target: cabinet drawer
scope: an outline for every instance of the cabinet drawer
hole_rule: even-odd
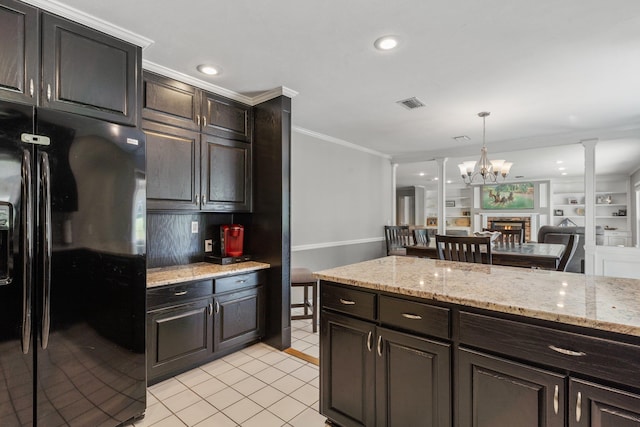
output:
[[[322,307],[333,310],[372,320],[376,320],[376,294],[368,292],[351,289],[329,284],[322,282],[321,287],[321,297]]]
[[[215,280],[215,293],[220,293],[237,290],[249,287],[257,286],[262,280],[264,272],[250,272],[252,273],[241,274],[220,278]]]
[[[184,283],[149,289],[147,292],[147,302],[148,310],[161,306],[179,303],[197,298],[209,296],[213,294],[213,280],[203,281]]]
[[[640,359],[640,346],[569,332],[471,313],[460,312],[460,339],[461,343],[487,349],[492,351],[578,373],[586,374],[635,387],[640,387],[640,376],[637,371],[637,364]]]
[[[380,296],[379,303],[379,320],[384,324],[397,327],[422,334],[429,335],[446,339],[450,338],[449,315],[450,310],[446,308],[438,307],[417,302],[385,296]]]

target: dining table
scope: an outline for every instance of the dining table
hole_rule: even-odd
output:
[[[497,243],[491,248],[492,264],[496,265],[556,270],[558,266],[565,249],[565,245],[561,244],[540,243],[534,242],[528,242],[520,244],[503,244]],[[426,258],[438,259],[438,257],[435,241],[432,240],[428,245],[409,245],[405,246],[407,256],[414,256]]]

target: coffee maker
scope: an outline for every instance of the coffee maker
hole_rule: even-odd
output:
[[[242,225],[236,224],[232,224],[228,225],[220,225],[220,237],[221,257],[241,257],[243,254],[244,228]]]

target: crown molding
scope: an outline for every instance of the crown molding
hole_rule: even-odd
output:
[[[22,0],[26,3],[39,8],[84,25],[133,44],[145,49],[155,42],[148,38],[128,30],[64,4],[58,2],[54,0]]]
[[[264,92],[252,98],[253,106],[261,103],[280,96],[286,96],[290,98],[293,98],[299,94],[298,92],[284,86],[280,86],[280,87]]]
[[[298,133],[306,135],[329,142],[347,147],[356,150],[364,152],[375,155],[381,157],[385,159],[391,160],[392,156],[383,153],[343,140],[320,133],[296,126],[292,126],[292,131]]]

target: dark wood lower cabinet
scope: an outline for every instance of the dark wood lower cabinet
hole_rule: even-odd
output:
[[[161,377],[167,374],[194,366],[207,358],[213,352],[213,334],[212,330],[213,322],[212,310],[213,298],[206,298],[187,303],[151,311],[147,317],[147,370],[149,379]]]
[[[563,427],[565,416],[565,376],[526,365],[464,349],[458,349],[458,411],[460,427],[494,427],[499,426],[522,427]]]
[[[264,287],[259,287],[239,292],[235,292],[216,296],[215,304],[216,310],[214,341],[214,351],[221,351],[259,338],[264,335],[265,316],[264,309]]]
[[[320,375],[322,385],[320,399],[321,412],[332,420],[343,426],[375,426],[375,354],[373,350],[374,343],[375,325],[371,323],[323,311],[321,318],[321,333]]]
[[[427,339],[378,327],[376,343],[376,426],[398,427],[411,426],[438,427],[451,425],[450,352],[450,345]]]
[[[620,390],[576,379],[571,379],[569,385],[569,427],[640,427],[640,395],[633,394]]]

